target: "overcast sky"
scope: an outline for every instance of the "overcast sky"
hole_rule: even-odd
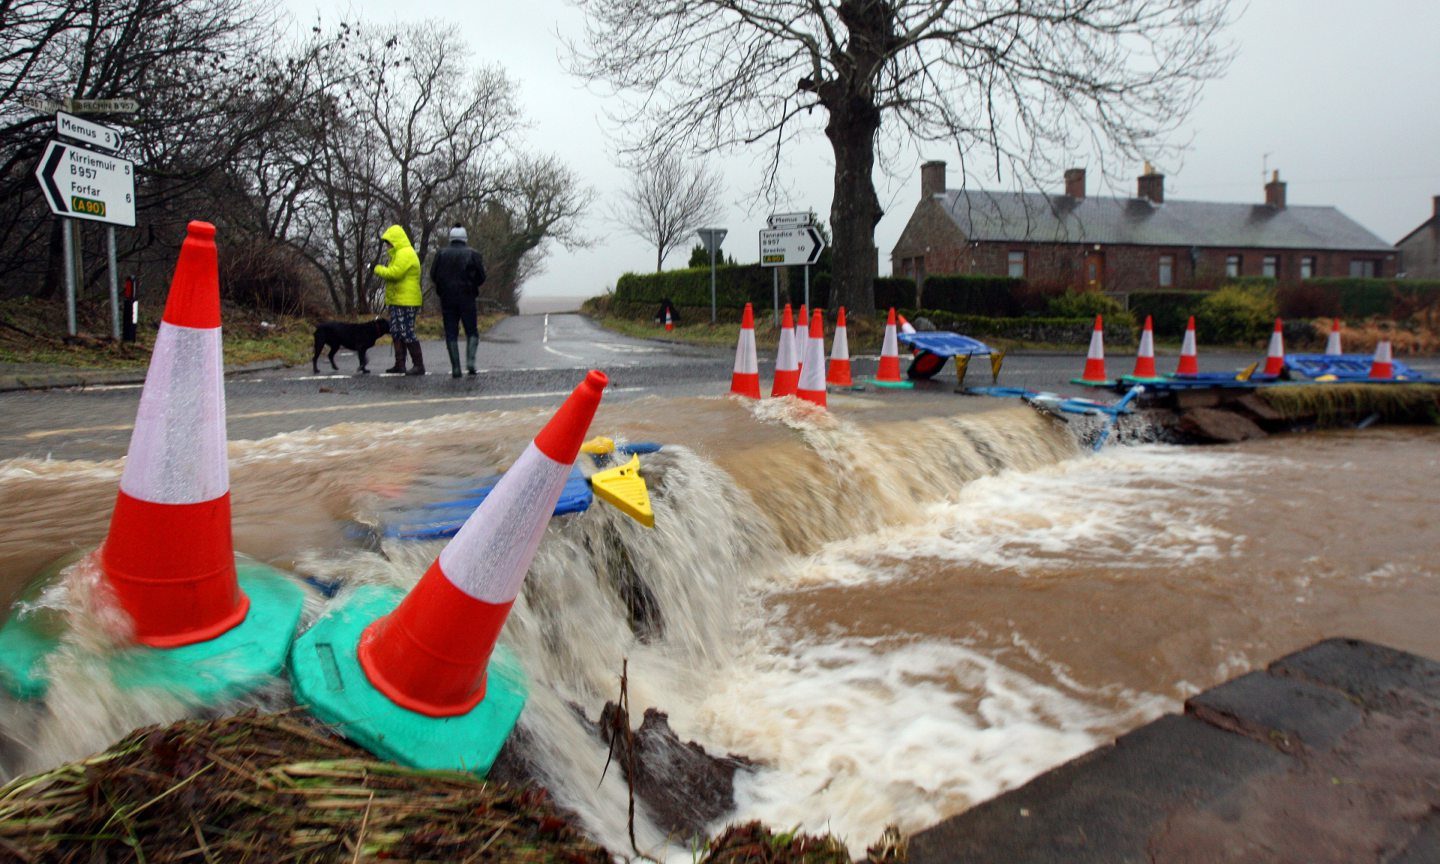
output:
[[[1291,204],[1333,205],[1391,244],[1431,216],[1433,195],[1440,195],[1440,117],[1434,92],[1440,83],[1440,1],[1417,0],[1251,0],[1230,32],[1239,54],[1224,78],[1208,84],[1200,105],[1176,138],[1190,146],[1178,162],[1156,165],[1166,176],[1166,199],[1263,201],[1262,168],[1279,169]],[[415,8],[449,8],[447,22],[463,35],[478,62],[499,64],[519,85],[521,106],[531,125],[523,141],[528,149],[556,154],[579,172],[598,194],[585,225],[594,246],[579,251],[553,248],[542,273],[525,286],[526,296],[588,296],[601,293],[623,272],[653,269],[654,248],[619,229],[608,216],[605,201],[626,185],[626,174],[615,165],[602,97],[561,69],[561,35],[579,35],[581,15],[564,0],[433,6],[389,0],[285,0],[298,21],[362,18],[377,22],[414,20]],[[815,133],[790,154],[786,180],[792,199],[771,204],[756,197],[758,169],[751,153],[713,160],[727,178],[725,251],[743,262],[758,259],[757,234],[768,212],[811,209],[828,219],[833,165],[827,141]],[[885,216],[877,230],[881,274],[889,274],[889,254],[918,198],[918,164],[925,159],[943,159],[955,166],[959,156],[936,146],[905,159],[892,177],[877,171],[876,182]],[[1092,194],[1133,194],[1137,164],[1114,189],[1097,189],[1092,175]],[[689,246],[668,258],[667,267],[683,266]],[[1058,176],[1045,192],[1064,190]]]

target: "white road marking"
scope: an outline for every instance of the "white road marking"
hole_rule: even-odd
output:
[[[542,343],[548,343],[549,314],[547,312],[544,316],[542,338]]]

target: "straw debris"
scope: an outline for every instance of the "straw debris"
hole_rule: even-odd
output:
[[[1262,388],[1256,392],[1268,404],[1292,422],[1313,422],[1322,428],[1356,424],[1372,417],[1386,423],[1440,425],[1440,384],[1338,384],[1311,384]]]
[[[377,761],[298,714],[248,715],[141,729],[103,753],[12,782],[0,789],[0,858],[22,861],[105,862],[238,861],[292,862],[402,860],[542,862],[609,862],[611,855],[579,834],[552,806],[544,790],[487,783],[464,773],[419,771]]]

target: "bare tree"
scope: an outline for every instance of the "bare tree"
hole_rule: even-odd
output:
[[[687,240],[694,230],[720,217],[720,178],[698,161],[687,165],[674,153],[666,153],[657,158],[640,164],[632,170],[629,186],[623,191],[613,212],[613,218],[624,226],[626,230],[656,247],[656,271],[661,271],[666,257]]]
[[[809,125],[810,112],[819,107],[835,162],[831,223],[835,235],[832,301],[862,312],[873,312],[874,230],[882,214],[872,178],[883,127],[896,143],[947,141],[966,159],[978,157],[1030,180],[1083,143],[1131,158],[1169,152],[1163,141],[1192,108],[1202,83],[1224,71],[1230,50],[1217,39],[1227,21],[1229,0],[676,0],[577,0],[588,17],[584,44],[571,46],[571,70],[633,97],[616,117],[631,131],[630,150],[640,153],[688,148],[702,152],[763,143],[772,153],[765,186],[774,192],[782,153]]]

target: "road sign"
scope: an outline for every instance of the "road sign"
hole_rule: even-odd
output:
[[[760,262],[762,266],[771,266],[811,265],[817,262],[825,245],[819,231],[813,227],[798,227],[800,228],[767,229],[759,231],[760,251]]]
[[[801,213],[794,213],[772,214],[767,218],[767,227],[771,229],[796,228],[808,227],[814,224],[814,215],[811,211]]]
[[[132,162],[112,155],[83,149],[72,144],[51,140],[37,167],[35,173],[53,213],[63,216],[134,227],[135,223],[134,167]]]
[[[76,99],[66,98],[63,105],[64,109],[76,113],[136,113],[141,109],[138,101],[130,99]]]
[[[56,130],[59,135],[112,151],[119,151],[122,141],[121,131],[111,126],[86,120],[64,112],[56,112]]]
[[[705,247],[707,254],[714,257],[727,234],[727,229],[705,228],[699,228],[697,233]]]
[[[39,97],[30,97],[22,100],[22,104],[26,107],[38,112],[45,113],[51,113],[59,111],[65,107],[62,103],[38,98]]]

